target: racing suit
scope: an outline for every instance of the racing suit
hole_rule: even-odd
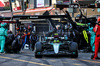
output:
[[[98,54],[99,47],[100,39],[100,26],[99,25],[95,25],[95,27],[93,29],[94,32],[96,32],[95,43],[95,47],[94,58],[96,58]]]
[[[0,52],[1,53],[5,52],[4,51],[5,40],[7,36],[7,29],[6,29],[3,27],[7,24],[5,23],[1,23],[0,34],[0,49],[1,47]]]

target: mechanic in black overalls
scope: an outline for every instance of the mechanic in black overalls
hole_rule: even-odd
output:
[[[8,34],[5,44],[5,52],[10,53],[11,53],[12,46],[11,48],[12,45],[11,45],[14,39],[15,39],[14,35],[11,30],[8,30],[7,33]]]
[[[55,32],[57,32],[59,36],[64,36],[64,31],[63,27],[65,27],[63,25],[59,23],[59,24],[56,25],[56,27],[57,31]]]
[[[77,30],[78,32],[76,34],[76,42],[78,43],[78,47],[79,49],[83,49],[84,46],[84,48],[88,46],[88,41],[86,41],[85,37],[83,36],[85,36],[83,32],[84,30],[85,32],[87,31],[83,28],[88,25],[83,23],[82,24],[82,19],[81,15],[77,15],[76,18],[75,22],[76,20]],[[78,22],[77,20],[78,18]]]
[[[72,28],[72,24],[68,23],[66,24],[65,25],[65,34],[67,35],[68,39],[74,41],[75,39],[75,33]]]

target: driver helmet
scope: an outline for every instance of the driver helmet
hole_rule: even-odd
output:
[[[59,34],[57,33],[53,34],[56,36]]]
[[[54,33],[54,38],[59,38],[58,33]]]

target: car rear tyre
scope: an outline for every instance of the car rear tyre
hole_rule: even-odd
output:
[[[73,52],[75,53],[71,55],[71,58],[77,58],[78,56],[78,51],[75,51],[77,52]]]
[[[42,55],[37,55],[37,53],[35,53],[35,58],[42,58]]]
[[[72,42],[69,47],[69,50],[72,52],[74,52],[78,50],[78,46],[76,42]]]
[[[77,58],[78,56],[78,46],[76,42],[72,42],[69,47],[69,51],[72,52],[71,58]]]

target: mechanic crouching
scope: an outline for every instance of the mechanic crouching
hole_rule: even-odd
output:
[[[5,40],[7,36],[7,29],[5,29],[5,25],[6,27],[7,23],[1,23],[0,26],[1,24],[0,31],[0,54],[4,54],[4,52]]]
[[[95,49],[94,56],[93,60],[100,59],[99,57],[98,59],[98,53],[100,40],[100,25],[95,25],[94,29],[92,30],[96,33],[95,42]],[[99,16],[97,20],[98,24],[100,24],[100,18]]]
[[[5,48],[3,49],[5,49],[5,53],[11,53],[12,51],[12,42],[13,42],[15,38],[14,35],[11,30],[8,30],[7,32],[8,36],[7,36],[5,44]]]

